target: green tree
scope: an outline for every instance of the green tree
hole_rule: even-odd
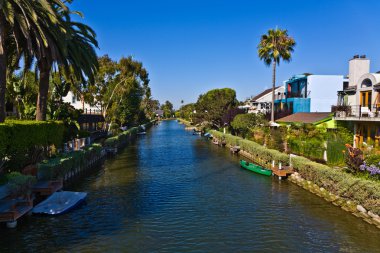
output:
[[[181,106],[179,110],[178,109],[177,114],[176,116],[187,120],[190,121],[192,120],[192,116],[195,109],[195,104],[193,103],[189,103],[191,104],[188,104]]]
[[[204,94],[200,95],[196,103],[195,108],[195,112],[193,116],[194,123],[199,124],[208,124],[213,127],[219,128],[223,126],[222,118],[225,113],[230,109],[235,107],[238,103],[236,97],[236,93],[233,89],[227,88],[222,89],[217,89],[211,90]]]
[[[149,86],[149,82],[148,73],[141,62],[135,60],[131,57],[121,58],[118,63],[112,60],[107,56],[99,58],[99,72],[95,79],[95,87],[93,87],[98,95],[93,99],[95,99],[102,104],[103,114],[109,124],[109,128],[113,128],[119,126],[130,126],[145,122],[147,117],[146,117],[143,99],[146,98],[145,102],[150,104],[151,98],[151,92]],[[153,107],[153,102],[151,106]]]
[[[35,116],[35,102],[37,98],[37,90],[38,86],[37,82],[35,78],[35,73],[30,71],[26,71],[23,73],[14,74],[7,78],[7,93],[6,100],[11,103],[15,105],[17,109],[18,118],[23,119],[33,119]]]
[[[174,113],[173,104],[169,101],[165,101],[165,103],[161,105],[161,111],[162,109],[164,113],[164,117],[166,118],[170,118],[172,117]]]
[[[270,29],[267,34],[262,35],[260,42],[258,46],[258,54],[260,59],[268,66],[272,65],[273,70],[272,77],[272,96],[271,117],[271,121],[274,122],[274,104],[275,96],[276,74],[276,66],[279,65],[281,60],[288,62],[291,60],[292,53],[296,44],[294,39],[288,35],[288,31],[276,28],[277,29]]]
[[[81,16],[80,12],[70,12],[66,6],[54,5],[54,10],[58,19],[57,23],[48,22],[42,26],[46,32],[50,42],[42,54],[36,54],[38,69],[40,73],[39,88],[39,92],[37,104],[36,120],[46,120],[48,92],[49,92],[50,74],[53,64],[57,64],[65,70],[65,75],[80,81],[85,82],[86,76],[92,83],[97,67],[97,58],[94,47],[98,46],[95,33],[90,27],[79,22],[74,22],[70,20],[73,13]]]
[[[248,114],[237,114],[231,123],[231,125],[234,131],[238,134],[244,137],[250,132],[252,128],[262,125],[266,125],[266,121],[263,114],[257,114],[252,113]]]
[[[10,55],[14,53],[29,55],[39,54],[46,51],[52,41],[50,39],[49,32],[44,28],[49,26],[51,24],[56,25],[58,21],[57,16],[54,10],[54,6],[59,6],[66,7],[61,0],[42,0],[38,1],[22,0],[4,0],[0,2],[0,122],[5,121],[5,98],[7,78],[7,68],[9,64]]]

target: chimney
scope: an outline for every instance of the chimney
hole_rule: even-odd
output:
[[[367,55],[361,55],[359,58],[359,55],[355,55],[349,62],[349,86],[356,86],[358,85],[358,81],[362,75],[369,73],[370,69],[370,60],[365,56]]]

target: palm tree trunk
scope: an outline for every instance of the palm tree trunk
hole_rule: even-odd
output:
[[[6,69],[7,65],[5,47],[5,29],[3,25],[0,25],[0,123],[4,122],[5,120],[5,103],[6,83],[7,79],[6,75]]]
[[[274,107],[275,95],[275,91],[276,75],[276,61],[274,60],[272,64],[273,68],[272,79],[272,98],[271,115],[271,120],[273,123],[275,118],[274,115]]]
[[[51,65],[45,60],[44,62],[40,61],[38,64],[39,69],[40,73],[39,88],[38,98],[37,101],[37,105],[36,120],[39,121],[44,121],[46,120],[47,110],[48,94],[50,77]]]

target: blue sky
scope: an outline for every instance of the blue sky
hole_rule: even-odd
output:
[[[85,16],[84,21],[96,30],[100,46],[99,55],[108,54],[114,59],[130,55],[143,62],[150,74],[153,97],[161,101],[170,100],[178,108],[182,99],[187,103],[194,102],[200,94],[214,88],[230,87],[236,90],[238,99],[242,100],[271,86],[271,69],[265,66],[257,56],[257,46],[261,35],[271,28],[277,27],[288,29],[290,35],[295,38],[297,44],[292,62],[280,64],[277,74],[278,84],[293,75],[307,72],[315,74],[348,74],[348,60],[355,54],[366,54],[371,60],[371,71],[380,71],[380,33],[378,11],[380,7],[380,0],[322,0],[288,1],[190,0],[153,0],[149,1],[139,0],[130,1],[126,0],[75,0],[72,9],[83,11]]]

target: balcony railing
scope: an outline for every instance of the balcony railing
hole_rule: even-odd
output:
[[[332,110],[334,113],[335,118],[342,119],[348,118],[367,119],[374,119],[379,118],[380,120],[380,104],[373,104],[375,105],[363,106],[359,105],[345,106],[333,106]]]
[[[102,111],[98,109],[88,109],[86,108],[83,113],[83,114],[96,115],[101,115],[102,113]]]

